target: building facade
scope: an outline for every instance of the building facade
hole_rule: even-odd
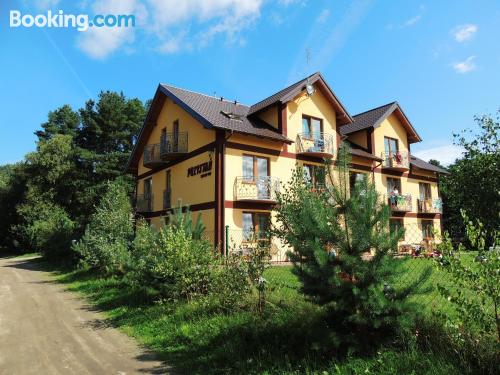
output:
[[[189,206],[193,215],[201,214],[208,238],[222,249],[250,249],[274,221],[273,209],[276,202],[276,192],[289,181],[298,166],[304,167],[305,174],[316,187],[324,183],[324,173],[320,173],[324,165],[324,159],[335,159],[341,142],[348,143],[352,158],[350,177],[351,185],[359,178],[370,178],[391,208],[391,227],[404,226],[406,230],[402,246],[430,241],[441,229],[441,203],[438,187],[438,175],[446,171],[411,155],[411,145],[422,140],[396,101],[351,117],[320,73],[316,73],[250,106],[162,84],[158,88],[128,165],[129,170],[136,175],[136,212],[158,228],[176,205]],[[276,260],[285,260],[286,247],[273,239],[273,253]]]

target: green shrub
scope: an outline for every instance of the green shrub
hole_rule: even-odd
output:
[[[24,223],[15,228],[22,238],[26,238],[31,247],[31,250],[39,252],[49,258],[58,258],[67,254],[74,233],[75,225],[63,208],[55,204],[46,201],[42,199],[31,199],[30,203],[20,206],[18,210],[24,219]]]
[[[191,299],[208,293],[214,278],[213,268],[217,266],[217,259],[213,253],[211,244],[205,241],[193,239],[186,231],[167,225],[157,231],[141,221],[137,227],[133,253],[134,279],[141,284],[153,287],[164,297],[176,299],[181,298]]]
[[[130,249],[133,238],[133,232],[132,211],[130,202],[125,188],[121,182],[117,181],[108,183],[107,190],[95,212],[91,217],[90,222],[86,229],[82,239],[73,246],[73,250],[81,256],[81,264],[107,274],[124,274],[130,261]]]
[[[464,211],[461,211],[466,229],[467,238],[470,249],[460,243],[456,251],[447,233],[440,246],[443,256],[438,265],[448,272],[453,281],[452,285],[438,285],[439,290],[443,296],[453,303],[458,313],[454,319],[448,317],[452,326],[455,326],[461,330],[466,328],[462,334],[476,334],[495,337],[499,344],[500,342],[500,231],[496,230],[488,234],[481,222],[474,222],[468,218]],[[469,257],[461,255],[468,250],[477,251],[477,255],[472,262]],[[492,239],[493,246],[486,248],[487,239]]]

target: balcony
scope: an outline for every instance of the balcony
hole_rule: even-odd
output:
[[[421,213],[431,213],[435,214],[437,213],[441,214],[442,212],[442,202],[441,198],[437,198],[433,199],[429,198],[430,199],[419,199],[417,200],[418,208],[418,212]]]
[[[276,194],[279,190],[280,184],[277,178],[266,176],[246,176],[244,177],[236,177],[234,184],[234,199],[238,201],[276,202]]]
[[[409,195],[392,195],[387,198],[387,201],[390,208],[392,212],[408,212],[412,211],[412,196],[408,194]]]
[[[171,207],[171,190],[164,190],[163,195],[163,209],[170,209]]]
[[[153,210],[153,205],[154,199],[153,194],[140,194],[142,195],[137,195],[136,202],[136,211],[140,213],[152,212]]]
[[[296,145],[297,149],[296,150],[297,154],[301,154],[311,156],[325,158],[332,158],[334,155],[334,135],[322,133],[316,134],[301,133],[297,135]]]
[[[382,167],[385,168],[400,171],[404,171],[409,169],[410,161],[410,157],[408,151],[397,151],[399,152],[391,153],[393,152],[388,153],[384,152],[380,155],[383,160],[382,163]]]
[[[161,157],[160,150],[161,149],[160,144],[150,144],[145,147],[143,155],[143,163],[144,167],[149,168],[153,168],[160,167],[166,163]]]
[[[182,132],[180,133],[166,133],[161,136],[160,149],[160,155],[163,160],[168,161],[176,159],[180,157],[188,152],[188,132]]]

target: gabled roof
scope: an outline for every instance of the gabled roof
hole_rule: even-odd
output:
[[[262,120],[248,117],[250,107],[237,103],[224,100],[214,97],[167,85],[162,84],[160,87],[161,92],[172,99],[176,103],[197,119],[207,128],[214,128],[242,133],[283,142],[291,143],[293,142],[284,136],[276,129]]]
[[[336,112],[339,125],[349,124],[353,122],[352,118],[345,108],[338,99],[332,90],[319,72],[317,72],[285,88],[266,98],[251,106],[248,115],[256,113],[273,105],[280,104],[284,104],[292,100],[305,89],[308,79],[311,84],[316,85],[331,102]]]
[[[160,84],[157,89],[144,123],[139,135],[138,140],[129,158],[127,165],[127,170],[135,167],[139,161],[141,156],[138,151],[142,149],[145,145],[160,113],[166,98],[169,98],[191,115],[205,127],[210,129],[214,128],[251,135],[276,141],[288,143],[293,143],[293,141],[284,136],[275,128],[258,118],[254,117],[247,117],[250,107],[245,105],[202,94],[168,85]]]
[[[396,115],[406,129],[408,135],[408,139],[410,143],[420,142],[422,140],[397,102],[392,102],[353,116],[354,122],[351,124],[345,125],[340,128],[341,135],[346,135],[350,134],[373,127],[374,128],[378,127],[385,119],[393,113]]]
[[[421,169],[435,172],[445,174],[449,174],[449,172],[448,171],[444,169],[429,163],[412,155],[411,156],[410,164],[415,167]]]

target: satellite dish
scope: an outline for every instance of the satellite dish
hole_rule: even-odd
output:
[[[308,96],[312,96],[314,94],[315,90],[314,86],[309,82],[307,82],[306,87],[306,91]]]

